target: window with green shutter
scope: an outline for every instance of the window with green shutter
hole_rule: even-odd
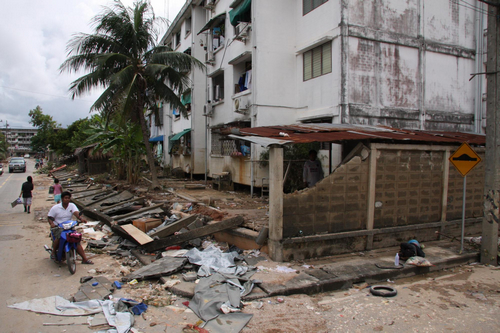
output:
[[[324,75],[332,72],[332,57],[331,42],[326,42],[328,43],[323,44],[308,51],[303,54],[303,69],[304,81]]]

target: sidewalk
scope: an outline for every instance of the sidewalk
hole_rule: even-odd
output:
[[[379,269],[375,264],[389,267],[394,265],[394,257],[400,248],[390,248],[304,261],[305,262],[282,263],[274,262],[268,259],[255,264],[258,268],[258,272],[251,278],[255,280],[263,281],[252,293],[242,299],[251,300],[273,296],[282,296],[296,294],[311,294],[351,288],[355,284],[364,283],[373,284],[378,283],[391,285],[386,281],[405,277],[409,277],[450,268],[478,261],[479,252],[472,250],[465,250],[463,254],[458,254],[459,248],[459,242],[452,243],[447,241],[426,242],[426,258],[435,266],[429,267],[419,267],[408,265],[401,269]],[[184,282],[173,287],[171,291],[181,296],[188,297],[193,297],[195,283]]]

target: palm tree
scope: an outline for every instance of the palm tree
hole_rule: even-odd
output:
[[[143,139],[152,176],[152,188],[159,188],[153,154],[149,142],[149,133],[143,112],[148,108],[153,109],[158,101],[166,101],[186,115],[186,111],[178,96],[188,88],[189,82],[188,74],[193,66],[203,68],[203,64],[194,58],[184,53],[174,52],[166,46],[156,45],[159,19],[155,17],[153,10],[148,0],[137,0],[132,8],[126,8],[119,0],[115,0],[111,7],[105,7],[104,12],[93,19],[94,34],[78,34],[68,42],[68,59],[60,66],[61,71],[77,72],[83,70],[89,73],[72,82],[70,89],[73,99],[99,86],[106,89],[90,108],[99,111],[107,118],[119,113],[122,119],[130,119],[134,122],[140,122]]]

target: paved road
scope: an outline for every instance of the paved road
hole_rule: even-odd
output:
[[[61,332],[67,327],[45,327],[41,324],[58,322],[60,318],[49,316],[42,316],[35,314],[7,308],[7,305],[36,298],[58,295],[64,297],[68,297],[77,291],[80,276],[88,275],[87,271],[88,267],[77,266],[77,272],[74,276],[70,274],[66,266],[60,267],[48,259],[48,255],[43,249],[43,244],[51,244],[48,235],[48,224],[45,219],[39,220],[34,211],[43,209],[41,216],[45,215],[52,202],[47,201],[47,191],[50,183],[46,177],[35,177],[34,201],[31,214],[24,214],[22,204],[12,209],[10,203],[19,195],[21,186],[28,175],[32,175],[34,168],[34,160],[30,159],[28,163],[28,169],[26,173],[5,173],[0,178],[0,209],[0,332]],[[79,327],[78,329],[71,329],[72,332],[89,332],[88,328]]]

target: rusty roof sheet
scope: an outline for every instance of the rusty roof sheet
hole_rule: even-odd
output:
[[[247,128],[240,128],[239,133],[240,139],[246,139],[255,143],[262,141],[263,145],[293,143],[330,142],[339,142],[351,140],[361,140],[411,142],[444,143],[457,143],[467,142],[473,145],[485,145],[485,135],[469,133],[414,130],[408,129],[397,129],[385,126],[356,125],[342,124],[295,124],[291,125],[283,125],[259,127]],[[265,141],[257,139],[260,138],[267,138]]]

